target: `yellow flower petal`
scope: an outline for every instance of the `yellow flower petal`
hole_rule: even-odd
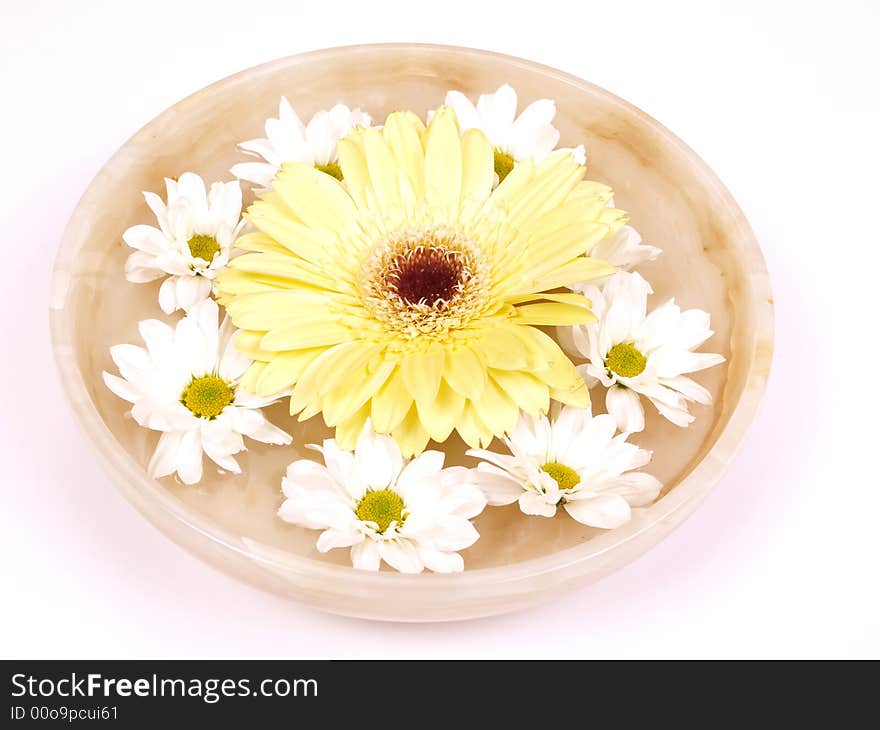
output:
[[[517,405],[497,383],[490,378],[487,383],[481,398],[472,402],[477,417],[486,427],[490,433],[498,435],[508,433],[515,427],[519,416],[519,409]]]
[[[427,445],[430,437],[420,422],[416,406],[413,405],[405,418],[392,432],[392,436],[400,448],[404,457],[410,457],[423,451]]]
[[[550,391],[547,385],[534,376],[526,372],[509,370],[493,370],[489,372],[492,379],[507,395],[511,400],[515,399],[523,411],[532,415],[544,414],[548,412],[550,400]]]
[[[319,347],[313,349],[279,353],[269,362],[265,365],[255,383],[255,392],[260,396],[270,396],[292,387],[305,369],[322,351]]]
[[[457,392],[468,399],[476,399],[480,397],[485,386],[486,378],[485,368],[477,355],[467,345],[454,349],[450,348],[446,350],[446,358],[443,376],[447,383]]]
[[[350,290],[350,285],[336,277],[330,277],[325,273],[302,259],[292,257],[287,253],[264,253],[260,255],[235,257],[229,263],[227,269],[220,273],[220,277],[228,277],[230,271],[255,274],[259,276],[249,278],[275,282],[275,287],[290,288],[290,282],[297,282],[332,291],[341,289]],[[229,289],[229,284],[224,282],[224,287]]]
[[[462,414],[456,427],[457,432],[465,443],[472,448],[485,448],[489,446],[493,440],[494,436],[492,431],[481,421],[472,402],[468,402]]]
[[[277,253],[284,254],[288,252],[288,249],[280,244],[268,235],[260,231],[256,231],[240,236],[235,242],[235,247],[241,250],[246,251],[268,253]]]
[[[472,348],[480,354],[488,367],[503,369],[525,369],[534,364],[530,362],[528,352],[521,339],[515,331],[515,327],[497,322],[494,327],[482,333],[479,338],[471,344]]]
[[[516,296],[509,299],[510,303],[514,305],[539,300],[544,300],[569,304],[589,309],[591,305],[591,301],[585,296],[579,293],[558,293],[539,292]]]
[[[326,423],[331,426],[345,421],[369,402],[393,371],[395,366],[392,362],[379,360],[376,364],[369,364],[363,368],[352,372],[352,378],[350,382],[343,384],[325,394],[322,399],[322,411]],[[369,413],[368,409],[364,412]]]
[[[580,305],[554,302],[541,302],[531,304],[519,305],[516,309],[519,321],[525,324],[543,326],[558,326],[593,323],[598,320],[591,310]]]
[[[589,257],[579,257],[545,274],[539,278],[532,279],[522,284],[512,295],[517,296],[524,293],[548,290],[577,283],[581,283],[611,275],[616,271],[615,267],[607,262]]]
[[[332,292],[307,288],[296,288],[238,296],[227,305],[227,312],[237,327],[253,330],[262,329],[274,330],[288,327],[302,320],[310,320],[318,317],[325,321],[336,322],[344,304],[344,300],[334,305],[334,299],[339,300],[339,296]],[[281,349],[295,349],[291,347]]]
[[[493,149],[483,133],[477,129],[469,129],[462,136],[461,142],[462,152],[462,173],[461,196],[462,200],[471,200],[475,202],[483,202],[491,192],[494,181],[494,172]]]
[[[331,232],[341,232],[356,213],[354,202],[339,181],[311,166],[299,163],[285,163],[272,183],[272,189],[281,197],[288,208],[310,228]]]
[[[335,429],[335,439],[340,448],[351,451],[355,449],[358,439],[363,429],[365,422],[369,415],[369,405],[365,404],[359,411],[353,414],[346,420],[338,424]]]
[[[265,334],[264,332],[241,330],[236,336],[235,344],[238,351],[253,360],[257,360],[268,361],[275,357],[275,352],[260,349],[260,342]]]
[[[301,317],[297,318],[294,324],[269,331],[261,340],[261,347],[267,350],[282,351],[318,347],[324,347],[350,341],[357,338],[357,334],[349,327],[339,324],[337,315],[318,312],[308,319]]]
[[[245,390],[252,393],[256,393],[257,389],[257,382],[262,372],[269,363],[257,361],[251,364],[245,372],[239,382],[239,386]]]
[[[358,129],[350,132],[347,137],[339,141],[337,145],[338,162],[343,175],[343,179],[346,187],[354,200],[363,208],[366,203],[366,193],[370,185],[370,176],[363,143],[364,130]]]
[[[371,416],[375,430],[379,433],[388,433],[398,426],[409,411],[413,403],[413,399],[406,387],[400,369],[396,368],[377,392],[372,401]]]
[[[319,262],[327,259],[327,249],[333,239],[328,237],[327,232],[314,230],[295,217],[292,211],[284,205],[271,201],[271,195],[253,203],[248,210],[246,216],[247,220],[262,232],[271,237],[280,245],[303,259],[314,262]]]
[[[461,193],[462,171],[462,160],[461,139],[454,111],[446,107],[441,107],[433,117],[427,131],[425,154],[425,176],[426,198],[429,204],[445,208],[451,208],[459,204]]]
[[[385,209],[399,207],[401,203],[400,192],[398,185],[398,167],[386,143],[380,130],[374,128],[366,131],[363,136],[366,159],[369,171],[371,185],[380,206]]]
[[[441,347],[432,346],[426,352],[413,354],[401,361],[401,371],[406,388],[414,400],[429,401],[436,397],[440,385],[444,363],[444,353]]]
[[[384,138],[394,157],[398,168],[408,181],[417,199],[423,199],[425,194],[424,149],[421,142],[421,134],[426,130],[420,119],[410,112],[399,112],[390,114],[383,129]]]
[[[553,165],[547,165],[546,161],[537,168],[527,192],[509,203],[510,207],[509,213],[512,226],[523,227],[531,221],[539,220],[546,212],[556,209],[568,196],[583,177],[584,168],[576,163],[571,155],[566,154],[552,160]]]
[[[430,401],[417,401],[416,403],[419,419],[430,437],[437,442],[442,442],[446,440],[454,429],[461,415],[465,405],[465,398],[453,390],[450,386],[442,382],[435,398]]]
[[[579,408],[586,408],[590,406],[591,402],[589,391],[581,378],[580,384],[574,383],[570,388],[550,388],[550,398],[561,403]]]

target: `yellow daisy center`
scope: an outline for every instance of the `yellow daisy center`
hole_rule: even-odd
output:
[[[188,247],[193,258],[199,258],[208,262],[212,261],[215,254],[220,251],[220,246],[214,237],[201,234],[195,234],[188,241]]]
[[[494,169],[501,183],[512,170],[515,164],[514,158],[509,154],[495,147],[494,152]]]
[[[620,343],[613,346],[606,355],[605,362],[607,369],[619,376],[630,378],[640,375],[646,369],[647,358],[631,343]]]
[[[462,327],[480,312],[488,297],[488,276],[485,263],[478,250],[458,233],[450,230],[429,229],[404,231],[392,236],[371,251],[362,268],[362,295],[364,303],[387,329],[409,339],[424,335],[443,336],[451,330]]]
[[[235,390],[223,379],[215,375],[206,375],[199,377],[194,377],[182,392],[181,401],[194,415],[201,418],[214,419],[234,400]]]
[[[548,462],[541,467],[541,470],[550,475],[556,482],[560,489],[570,489],[580,483],[581,479],[577,472],[572,468],[557,462]]]
[[[315,165],[316,169],[341,181],[343,178],[343,174],[340,166],[337,163],[332,162],[322,165]]]
[[[397,493],[388,489],[367,492],[357,505],[356,512],[358,519],[367,522],[373,522],[377,524],[379,533],[384,533],[389,527],[391,523],[396,522],[399,526],[404,520],[403,514],[404,506],[403,500]]]

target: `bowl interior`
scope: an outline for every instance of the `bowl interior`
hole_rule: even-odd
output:
[[[339,102],[365,109],[378,121],[391,111],[407,107],[421,114],[440,105],[448,89],[459,89],[472,97],[510,82],[518,91],[521,105],[546,96],[556,100],[562,146],[586,144],[589,177],[613,185],[617,207],[627,210],[646,242],[663,248],[661,258],[638,269],[655,287],[649,307],[674,297],[683,308],[698,307],[710,312],[715,333],[702,349],[723,354],[728,363],[695,376],[714,395],[714,406],[695,406],[696,422],[683,430],[662,419],[649,405],[646,431],[632,440],[655,452],[649,470],[665,484],[663,497],[616,537],[585,527],[562,515],[554,519],[526,518],[514,507],[488,509],[475,521],[482,538],[463,555],[469,569],[513,568],[581,545],[580,559],[636,534],[668,512],[678,491],[691,484],[675,503],[688,501],[708,489],[733,451],[757,401],[769,363],[769,298],[761,255],[741,214],[717,179],[692,152],[652,119],[604,91],[569,76],[531,63],[477,51],[425,46],[375,46],[331,50],[284,59],[226,79],[175,105],[138,132],[103,169],[85,195],[70,224],[58,259],[52,306],[53,328],[60,367],[76,410],[107,459],[128,469],[125,488],[142,503],[159,500],[165,509],[226,543],[266,546],[270,554],[347,565],[344,549],[321,555],[314,548],[316,533],[282,523],[274,514],[281,500],[280,479],[288,461],[311,454],[302,447],[331,435],[319,416],[300,425],[280,403],[269,410],[271,420],[295,436],[291,448],[268,447],[251,441],[241,459],[242,475],[221,474],[208,461],[203,483],[189,488],[171,478],[155,483],[142,474],[158,436],[137,426],[126,414],[127,405],[102,385],[101,370],[115,371],[107,350],[113,343],[139,343],[136,322],[149,316],[170,321],[157,307],[158,283],[139,285],[126,283],[122,268],[129,249],[121,242],[124,229],[138,223],[154,223],[140,191],[164,192],[163,178],[195,170],[207,180],[230,179],[229,167],[246,159],[235,143],[263,135],[264,119],[276,115],[279,98],[285,94],[303,118]],[[450,462],[466,463],[461,442],[454,439],[442,445]],[[593,391],[594,411],[604,411],[603,392]]]

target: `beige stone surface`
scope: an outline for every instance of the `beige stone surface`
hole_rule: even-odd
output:
[[[65,387],[80,421],[120,488],[161,530],[217,566],[257,584],[337,612],[385,619],[416,620],[460,618],[509,610],[604,575],[648,549],[683,519],[714,484],[732,457],[757,408],[769,371],[772,348],[772,299],[762,256],[745,219],[725,188],[691,150],[655,121],[607,92],[575,78],[529,62],[477,51],[431,46],[368,46],[325,51],[276,61],[218,82],[170,108],[137,133],[105,166],[85,193],[68,227],[57,259],[50,306],[55,348]],[[281,500],[280,481],[286,463],[307,453],[301,446],[330,435],[319,417],[298,425],[282,404],[271,407],[269,417],[294,435],[294,448],[278,448],[250,442],[250,451],[240,457],[243,475],[221,475],[206,461],[206,480],[196,487],[149,479],[143,471],[158,435],[138,428],[126,414],[126,404],[103,387],[101,370],[114,370],[107,349],[118,342],[139,342],[135,322],[148,316],[167,320],[157,306],[158,284],[135,285],[124,281],[123,265],[128,252],[121,233],[130,225],[154,222],[140,191],[163,191],[163,177],[196,170],[208,180],[229,179],[228,167],[244,159],[235,142],[261,136],[264,119],[276,115],[279,97],[285,94],[303,117],[338,102],[367,109],[376,119],[403,107],[421,113],[440,105],[448,88],[474,96],[507,82],[517,87],[522,105],[542,96],[557,100],[561,145],[586,144],[589,176],[614,186],[617,207],[627,210],[646,242],[663,248],[661,259],[639,268],[656,290],[649,304],[655,306],[673,295],[682,306],[709,310],[715,334],[702,349],[722,353],[729,362],[695,377],[716,397],[713,407],[694,406],[697,422],[683,430],[658,417],[649,404],[647,430],[635,440],[656,452],[649,470],[665,483],[663,496],[629,525],[611,532],[591,530],[562,515],[554,519],[526,518],[514,507],[489,509],[476,520],[482,539],[463,554],[469,571],[459,576],[364,574],[348,569],[346,550],[320,556],[314,549],[315,533],[281,523],[274,514]],[[462,462],[463,445],[453,440],[443,446],[451,461]],[[594,391],[595,409],[602,410],[602,391]]]

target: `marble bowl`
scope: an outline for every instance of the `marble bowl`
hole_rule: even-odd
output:
[[[696,154],[655,120],[615,96],[580,79],[528,61],[472,49],[406,44],[331,49],[278,60],[221,80],[169,108],[132,137],[100,171],[80,201],[65,232],[54,269],[50,313],[54,349],[64,387],[79,422],[113,480],[132,503],[165,534],[212,565],[257,586],[335,613],[382,620],[423,621],[463,619],[511,611],[593,582],[637,558],[683,521],[721,477],[754,417],[766,383],[772,352],[772,297],[763,258],[747,222],[727,190]],[[508,82],[518,89],[522,104],[544,96],[557,100],[561,145],[586,144],[589,176],[614,186],[617,206],[626,209],[647,242],[663,247],[664,255],[639,270],[654,284],[653,306],[674,295],[681,305],[709,310],[716,335],[702,349],[726,355],[726,364],[696,376],[716,397],[712,407],[696,407],[696,423],[681,430],[650,412],[646,431],[635,440],[656,453],[649,470],[666,484],[660,498],[623,527],[610,531],[587,529],[562,513],[554,519],[526,518],[514,506],[488,509],[475,521],[482,538],[464,554],[467,570],[456,575],[373,573],[352,570],[343,549],[322,556],[313,548],[317,533],[287,525],[275,517],[284,465],[304,454],[301,446],[329,435],[319,417],[297,425],[281,403],[269,409],[272,420],[293,432],[295,448],[255,445],[242,457],[243,475],[222,475],[207,468],[204,483],[188,488],[171,479],[153,480],[144,471],[158,434],[138,428],[126,414],[127,405],[104,387],[100,371],[113,368],[107,349],[112,343],[138,342],[136,321],[161,315],[156,300],[158,285],[127,284],[122,271],[128,250],[120,238],[127,226],[152,220],[140,191],[163,191],[162,179],[193,169],[209,180],[229,179],[229,167],[244,158],[235,144],[262,135],[263,120],[276,114],[279,98],[286,94],[303,117],[340,101],[367,109],[377,120],[403,106],[422,113],[441,104],[447,89],[460,89],[472,97]],[[452,440],[443,445],[451,460],[462,459],[463,445]],[[602,410],[603,396],[595,393],[596,409]]]

